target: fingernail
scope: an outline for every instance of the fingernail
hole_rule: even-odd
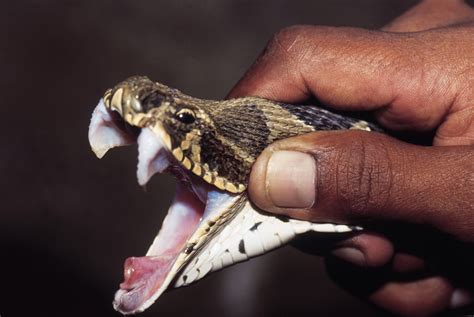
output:
[[[460,308],[468,305],[474,302],[474,294],[469,291],[464,289],[458,288],[453,291],[450,302],[450,307],[454,309]]]
[[[316,194],[316,163],[314,159],[311,155],[305,153],[292,151],[276,151],[271,156],[268,162],[266,176],[266,187],[267,195],[274,205],[278,207],[291,208],[308,208],[314,205]]]
[[[336,249],[331,252],[332,254],[333,255],[341,259],[356,265],[361,266],[366,266],[366,260],[364,254],[359,250],[355,248],[351,247],[343,247]]]

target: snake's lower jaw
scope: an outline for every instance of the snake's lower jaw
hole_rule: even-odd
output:
[[[125,314],[136,313],[144,310],[148,307],[165,291],[176,276],[183,260],[178,259],[191,235],[195,232],[200,223],[205,211],[205,206],[185,184],[178,182],[176,194],[173,202],[158,234],[144,257],[131,257],[126,260],[124,266],[124,280],[115,296],[114,303],[115,309]]]

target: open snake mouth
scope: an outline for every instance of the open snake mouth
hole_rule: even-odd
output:
[[[206,275],[212,268],[209,264],[196,271],[189,269],[187,274],[182,272],[188,258],[197,248],[221,215],[222,211],[228,209],[238,200],[238,196],[221,191],[208,184],[196,176],[188,172],[174,159],[160,135],[148,128],[142,128],[138,135],[133,133],[120,116],[107,109],[102,100],[94,111],[89,129],[89,138],[91,146],[98,157],[102,157],[109,148],[138,143],[138,155],[137,178],[140,185],[145,185],[154,174],[167,172],[175,175],[178,181],[175,197],[164,220],[161,228],[144,257],[131,257],[126,260],[124,266],[124,281],[120,284],[120,288],[115,295],[114,304],[115,309],[125,314],[137,313],[144,310],[152,304],[168,286],[177,286],[186,285]]]
[[[265,253],[286,244],[296,236],[310,231],[330,233],[343,233],[361,229],[343,224],[315,223],[282,217],[271,216],[259,210],[248,201],[244,188],[222,186],[230,192],[220,190],[217,184],[211,185],[188,170],[184,162],[180,163],[172,151],[170,138],[159,120],[153,120],[153,124],[147,124],[151,114],[145,111],[135,95],[146,95],[154,92],[155,84],[145,77],[132,77],[104,95],[108,107],[101,101],[94,111],[89,128],[89,141],[94,152],[100,159],[110,148],[138,143],[138,159],[137,176],[139,184],[145,185],[154,174],[167,172],[177,176],[178,182],[175,197],[164,220],[161,228],[145,256],[128,258],[124,265],[124,279],[115,295],[114,308],[124,314],[138,313],[149,307],[166,289],[191,284],[211,272]],[[132,127],[128,122],[143,128]],[[176,94],[175,90],[169,91]]]

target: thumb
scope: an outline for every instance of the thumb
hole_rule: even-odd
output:
[[[318,132],[278,141],[268,147],[259,157],[253,166],[249,186],[250,197],[257,206],[266,211],[312,221],[326,221],[344,223],[359,223],[369,220],[396,220],[422,224],[428,224],[464,240],[474,241],[474,234],[472,230],[474,223],[474,152],[472,146],[429,147],[415,146],[378,133],[357,131]]]

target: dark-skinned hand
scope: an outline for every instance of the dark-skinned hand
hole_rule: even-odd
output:
[[[232,90],[228,97],[258,96],[289,103],[299,103],[315,98],[327,107],[338,110],[371,112],[378,123],[390,132],[416,136],[432,135],[430,146],[415,145],[380,133],[355,131],[317,132],[276,142],[263,152],[254,165],[250,178],[249,193],[254,203],[265,211],[313,221],[362,224],[367,230],[336,244],[327,258],[328,273],[344,288],[384,310],[401,315],[426,315],[463,310],[474,302],[474,169],[474,10],[462,1],[453,0],[423,1],[379,31],[342,27],[296,26],[284,29],[275,35],[259,58]]]

